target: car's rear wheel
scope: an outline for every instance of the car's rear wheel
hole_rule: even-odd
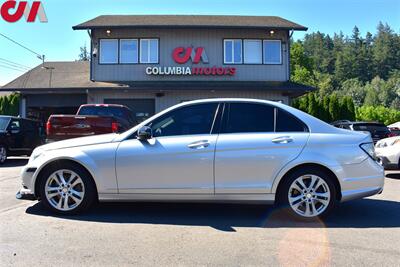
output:
[[[326,216],[333,208],[337,204],[336,193],[336,189],[331,176],[327,171],[310,168],[306,168],[294,172],[287,177],[280,192],[280,204],[282,204],[286,212],[293,217],[302,220],[314,220]]]
[[[6,163],[5,162],[7,158],[7,150],[5,146],[4,145],[0,145],[0,164]]]
[[[96,192],[94,183],[88,173],[80,166],[73,164],[66,163],[64,164],[60,164],[56,167],[51,167],[44,171],[41,181],[40,190],[41,200],[46,208],[60,214],[74,214],[85,211],[91,207],[96,197]]]

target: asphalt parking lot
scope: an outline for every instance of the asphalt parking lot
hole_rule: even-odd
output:
[[[325,222],[303,223],[289,221],[280,211],[269,206],[255,205],[123,203],[100,204],[89,213],[84,215],[67,217],[54,216],[43,210],[37,201],[20,201],[15,199],[15,194],[20,187],[19,172],[27,160],[14,158],[0,168],[0,266],[40,265],[47,266],[53,265],[74,266],[88,265],[107,266],[136,265],[143,266],[193,266],[197,265],[262,266],[350,266],[400,266],[400,171],[387,172],[384,192],[380,195],[343,204]]]

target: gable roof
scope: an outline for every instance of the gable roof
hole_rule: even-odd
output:
[[[54,88],[58,89],[62,88],[66,89],[83,88],[96,88],[121,87],[120,85],[111,83],[99,82],[92,82],[90,79],[90,62],[86,61],[74,61],[70,62],[45,62],[44,65],[41,64],[25,73],[9,83],[0,88],[1,91],[12,90],[14,91],[26,89],[50,89]]]
[[[277,16],[238,16],[216,15],[102,15],[73,27],[74,30],[104,28],[123,28],[127,27],[134,28],[264,28],[273,29],[296,30],[300,30],[304,31],[308,28]]]

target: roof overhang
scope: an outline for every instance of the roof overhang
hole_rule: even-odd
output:
[[[283,18],[275,16],[248,16],[226,15],[102,15],[72,27],[75,30],[111,29],[128,28],[139,28],[184,29],[190,28],[195,29],[259,29],[282,30],[293,30],[306,31],[307,27],[301,25]]]
[[[20,92],[24,94],[64,93],[83,93],[105,91],[122,92],[137,91],[152,91],[156,92],[177,91],[229,91],[264,91],[279,92],[286,96],[295,97],[300,96],[308,92],[316,90],[316,88],[293,82],[288,81],[284,82],[252,81],[180,81],[150,81],[137,82],[128,81],[124,82],[118,82],[118,84],[125,84],[125,86],[115,87],[104,87],[82,88],[22,88],[10,88],[4,89],[0,88],[0,91],[15,92]]]

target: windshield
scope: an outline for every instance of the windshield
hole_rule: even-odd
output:
[[[5,131],[7,127],[10,120],[10,118],[2,117],[0,117],[0,131]]]

